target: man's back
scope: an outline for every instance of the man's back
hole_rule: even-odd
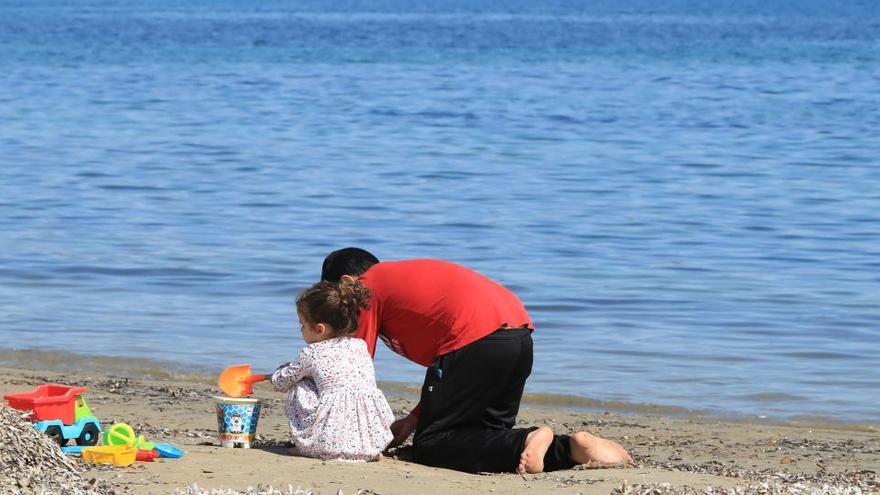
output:
[[[493,332],[504,325],[512,327],[532,326],[529,316],[519,299],[507,289],[488,278],[468,268],[448,261],[421,259],[393,262],[381,262],[373,266],[358,279],[373,292],[369,310],[362,311],[357,336],[365,339],[371,352],[375,353],[375,340],[378,335],[394,350],[415,362],[427,366],[438,356],[463,347]]]

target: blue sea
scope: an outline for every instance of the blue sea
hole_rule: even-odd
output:
[[[85,365],[116,357],[211,373],[240,362],[268,370],[293,358],[302,346],[293,301],[298,291],[318,280],[324,255],[342,246],[362,246],[385,260],[432,257],[457,261],[501,282],[519,295],[535,320],[536,363],[526,391],[531,400],[601,409],[674,412],[753,419],[880,424],[880,4],[869,0],[673,1],[478,0],[242,1],[0,0],[0,347],[4,351],[0,364],[11,365],[36,355],[36,366]],[[423,371],[382,348],[375,363],[382,381],[419,384]]]

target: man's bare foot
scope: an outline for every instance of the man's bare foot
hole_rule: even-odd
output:
[[[548,427],[542,427],[529,433],[526,439],[524,450],[521,454],[520,460],[516,470],[518,474],[534,474],[542,472],[544,468],[544,457],[553,440],[554,436],[553,431]]]
[[[367,462],[377,462],[381,461],[384,457],[382,453],[379,453],[374,457]]]
[[[587,432],[583,431],[572,434],[571,439],[571,456],[573,461],[578,464],[624,464],[633,462],[632,457],[622,446],[611,440],[595,436]]]

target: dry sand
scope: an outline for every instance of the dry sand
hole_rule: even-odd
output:
[[[433,494],[482,493],[517,494],[701,493],[880,493],[880,436],[874,427],[817,428],[715,420],[573,412],[524,406],[519,418],[523,426],[548,425],[558,432],[567,433],[584,429],[619,442],[631,451],[637,463],[633,466],[609,468],[584,468],[534,475],[497,474],[475,475],[421,466],[409,461],[406,446],[379,463],[343,464],[286,455],[287,427],[283,411],[284,395],[272,392],[267,385],[257,385],[257,395],[264,400],[256,446],[250,450],[219,447],[213,396],[219,392],[207,379],[145,380],[18,369],[0,369],[0,394],[24,392],[46,382],[89,386],[86,397],[93,411],[105,427],[122,420],[150,440],[173,443],[187,452],[182,459],[162,459],[125,468],[80,466],[86,479],[106,480],[118,493],[159,494],[197,492],[189,487],[195,482],[201,489],[226,489],[243,490],[260,485],[287,489],[291,487],[326,494]],[[399,417],[415,405],[413,400],[391,398],[391,406]]]

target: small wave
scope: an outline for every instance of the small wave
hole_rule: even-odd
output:
[[[743,395],[742,398],[746,400],[758,402],[770,402],[793,401],[798,401],[805,400],[805,398],[797,395],[779,392],[775,393],[770,392],[766,393],[758,393]]]
[[[600,400],[562,394],[536,393],[528,393],[523,396],[523,402],[530,405],[596,411],[610,411],[637,414],[651,414],[677,416],[703,415],[702,412],[682,407],[656,404],[628,402],[624,401]]]
[[[492,229],[493,227],[489,225],[467,222],[449,222],[447,223],[442,223],[441,226],[447,228],[453,229],[474,230],[481,230]]]
[[[527,304],[527,310],[535,312],[559,313],[574,312],[579,312],[584,310],[585,305],[567,304],[544,304],[538,303],[536,304]]]
[[[218,279],[227,277],[229,274],[182,268],[113,268],[83,265],[70,266],[53,269],[53,272],[63,274],[90,275],[100,275],[126,277],[185,277],[193,279]]]
[[[463,180],[488,176],[488,174],[473,171],[455,170],[451,170],[447,171],[438,171],[427,173],[419,174],[416,176],[420,179],[429,180]]]
[[[862,356],[854,354],[825,351],[807,351],[805,352],[790,352],[778,353],[781,355],[798,359],[811,360],[845,360],[856,359]]]
[[[184,369],[174,362],[153,359],[134,357],[95,355],[87,355],[61,351],[13,350],[2,350],[0,354],[0,366],[12,368],[21,368],[63,372],[88,373],[101,373],[141,379],[186,380],[201,383],[215,383],[216,374],[212,374],[207,370],[190,370]]]
[[[587,123],[585,120],[574,117],[568,115],[560,114],[553,114],[546,117],[546,118],[551,121],[556,123],[576,125],[582,125]]]
[[[472,112],[460,112],[436,110],[428,110],[417,112],[411,114],[416,117],[428,119],[459,119],[468,121],[477,120],[478,116]]]
[[[690,162],[679,163],[678,166],[683,168],[700,169],[715,169],[722,168],[722,166],[717,164],[708,163]]]
[[[160,187],[148,186],[139,186],[116,184],[109,184],[105,185],[100,185],[96,187],[104,190],[113,191],[152,191],[150,192],[159,191],[164,191],[165,189]]]
[[[103,172],[87,171],[84,172],[80,172],[74,175],[77,177],[89,179],[92,178],[110,178],[115,176]]]
[[[240,203],[239,206],[247,208],[279,208],[289,206],[283,203],[263,202],[246,202],[244,203]]]
[[[9,278],[30,281],[43,281],[50,280],[52,277],[41,273],[30,270],[4,269],[0,269],[0,278]]]

